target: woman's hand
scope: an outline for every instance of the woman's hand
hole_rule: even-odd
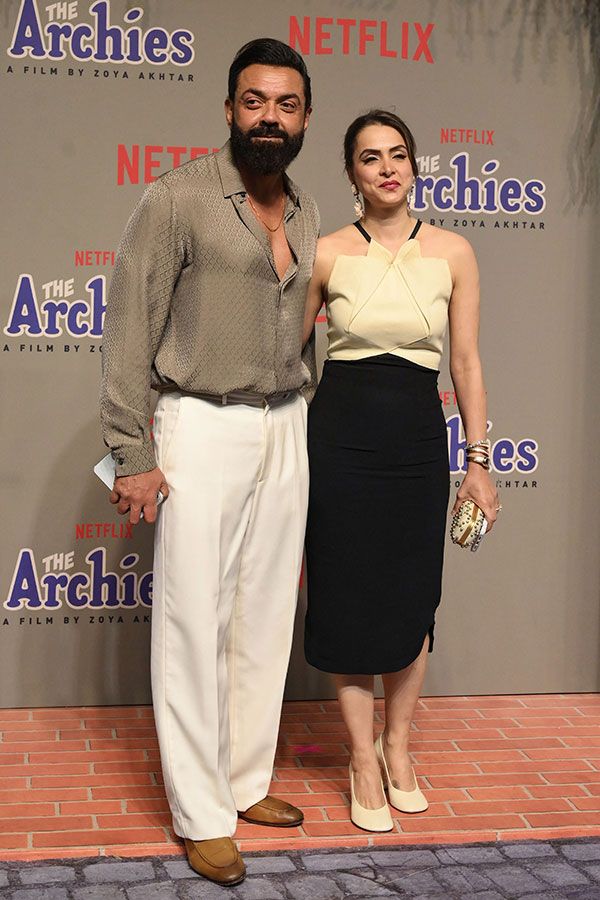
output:
[[[493,484],[489,473],[482,467],[476,464],[471,464],[458,491],[455,503],[452,509],[452,515],[456,512],[463,501],[469,499],[473,501],[483,512],[488,523],[488,532],[493,528],[500,505],[497,491]]]

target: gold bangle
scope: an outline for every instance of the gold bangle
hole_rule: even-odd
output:
[[[468,459],[468,462],[473,463],[479,465],[489,472],[491,467],[490,466],[489,461],[481,461],[477,459]]]

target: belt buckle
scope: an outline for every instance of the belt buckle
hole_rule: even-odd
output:
[[[263,408],[267,409],[271,408],[271,403],[274,399],[274,395],[265,395],[262,400]],[[282,399],[282,395],[280,395],[275,398],[275,403]]]
[[[289,399],[292,394],[292,390],[278,393],[274,398],[275,405],[279,405],[285,403]],[[270,406],[269,401],[267,397],[265,397],[265,406]]]

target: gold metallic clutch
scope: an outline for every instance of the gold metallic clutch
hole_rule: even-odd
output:
[[[474,552],[479,548],[481,541],[487,530],[488,523],[481,509],[471,500],[464,500],[453,517],[450,529],[450,535],[453,542],[461,547],[469,549]]]

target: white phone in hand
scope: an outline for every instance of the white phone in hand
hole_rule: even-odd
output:
[[[93,471],[102,482],[112,491],[116,475],[116,464],[110,452],[104,457],[94,466]],[[162,492],[158,490],[157,497],[157,506],[161,504],[165,498]],[[143,518],[143,509],[140,514],[140,517]]]

